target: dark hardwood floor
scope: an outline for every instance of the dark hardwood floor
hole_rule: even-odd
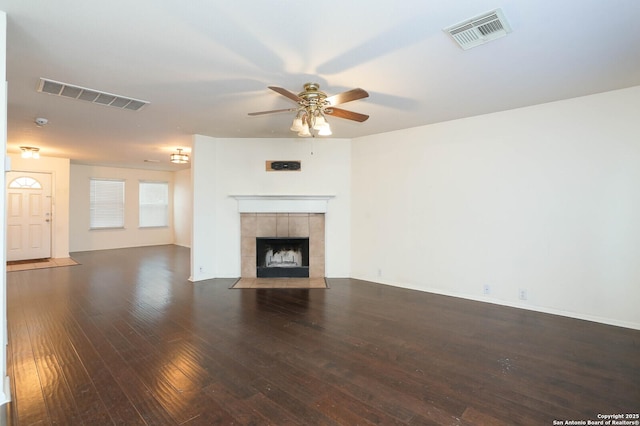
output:
[[[80,266],[8,273],[8,370],[13,400],[8,406],[9,422],[16,425],[176,425],[226,425],[237,424],[310,425],[423,424],[446,425],[552,425],[554,420],[598,420],[598,415],[640,412],[640,331],[622,328],[347,279],[329,279],[330,289],[296,290],[230,290],[233,279],[188,283],[189,250],[174,246],[73,253]]]

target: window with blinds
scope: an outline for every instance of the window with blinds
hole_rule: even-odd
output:
[[[125,184],[124,180],[100,179],[91,178],[90,181],[90,229],[120,228],[124,228],[124,196]]]
[[[168,226],[169,196],[169,188],[167,182],[149,182],[141,181],[139,184],[139,227],[164,227]]]

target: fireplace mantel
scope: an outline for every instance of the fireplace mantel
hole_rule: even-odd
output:
[[[333,195],[229,195],[238,201],[238,207],[239,213],[326,213],[328,208],[328,201],[336,196]]]

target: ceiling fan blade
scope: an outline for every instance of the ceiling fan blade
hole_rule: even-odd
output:
[[[366,91],[360,88],[356,88],[339,94],[328,97],[325,100],[326,104],[332,106],[337,105],[356,100],[368,97],[370,95]]]
[[[255,112],[248,113],[249,116],[254,116],[267,114],[283,112],[288,112],[295,111],[298,109],[296,108],[288,108],[286,109],[282,109],[265,111]]]
[[[325,114],[337,117],[351,120],[361,122],[365,121],[370,117],[367,115],[333,107],[330,107],[324,110]]]
[[[299,102],[303,100],[297,95],[283,88],[275,86],[268,86],[268,88],[292,100],[296,102]]]

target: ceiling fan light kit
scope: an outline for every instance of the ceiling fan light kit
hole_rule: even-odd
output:
[[[320,130],[327,126],[328,124],[325,119],[323,115],[320,115],[316,117],[316,120],[313,126],[313,129],[316,130]]]
[[[270,89],[298,103],[298,107],[294,108],[248,113],[252,116],[280,112],[297,112],[289,129],[302,137],[315,136],[315,131],[320,136],[332,136],[332,130],[325,117],[329,115],[360,122],[366,121],[370,116],[337,108],[334,106],[344,103],[368,97],[368,93],[364,90],[359,88],[328,97],[324,92],[320,91],[318,83],[306,83],[303,91],[297,95],[281,87],[269,86]]]
[[[309,126],[306,121],[303,120],[303,122],[302,126],[298,132],[298,136],[305,137],[311,136],[311,134]]]
[[[301,131],[303,127],[302,118],[301,118],[297,116],[294,119],[291,127],[290,130],[294,132],[299,132]]]
[[[330,127],[328,123],[325,123],[325,125],[319,129],[318,134],[320,136],[328,136],[332,135],[332,132]]]

